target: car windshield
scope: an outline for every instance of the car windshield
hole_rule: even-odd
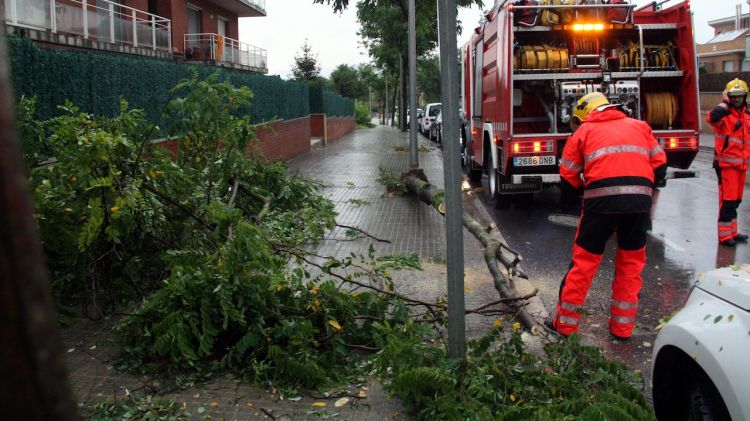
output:
[[[439,113],[441,109],[439,106],[434,106],[436,107],[431,107],[429,111],[429,115],[430,117],[434,117]]]

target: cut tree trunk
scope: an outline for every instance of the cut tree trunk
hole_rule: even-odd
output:
[[[462,217],[463,226],[485,247],[484,259],[493,278],[495,287],[502,298],[514,299],[520,296],[514,285],[515,281],[519,278],[526,278],[525,274],[518,265],[523,258],[511,249],[500,232],[492,225],[484,227],[464,211]],[[428,182],[422,170],[415,170],[402,174],[401,180],[410,192],[416,195],[419,199],[435,208],[439,213],[444,214],[444,192]],[[523,300],[514,300],[509,302],[509,306],[514,310],[516,318],[530,331],[536,334],[541,328],[538,321],[525,309],[525,304]]]

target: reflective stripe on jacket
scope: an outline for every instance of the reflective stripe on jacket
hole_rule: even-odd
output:
[[[716,114],[712,112],[707,115],[707,122],[714,127],[715,137],[715,159],[721,168],[735,168],[743,170],[748,170],[748,158],[750,155],[750,113],[744,105],[740,110],[730,106],[726,109],[727,115],[718,118],[721,114],[714,118],[711,117]],[[717,117],[719,121],[713,121]]]
[[[651,196],[655,179],[655,170],[666,165],[666,155],[654,137],[651,128],[645,122],[630,118],[617,109],[612,108],[592,112],[585,121],[566,143],[560,163],[560,175],[575,188],[584,187],[584,207],[589,210],[600,212],[648,212],[651,206]]]

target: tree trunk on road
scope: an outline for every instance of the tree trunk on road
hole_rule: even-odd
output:
[[[520,255],[509,248],[502,234],[492,225],[484,227],[464,211],[462,217],[463,224],[485,248],[484,259],[493,278],[495,287],[502,298],[514,299],[520,296],[514,285],[514,279],[527,277],[518,266],[522,259]],[[418,196],[420,200],[432,206],[442,214],[444,214],[444,192],[429,183],[421,170],[415,170],[408,173],[402,174],[402,181],[406,186],[408,190]],[[512,301],[508,304],[516,313],[516,317],[527,329],[536,334],[540,329],[539,324],[525,308],[525,304],[520,301]]]

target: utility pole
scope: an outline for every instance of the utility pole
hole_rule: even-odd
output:
[[[371,124],[372,114],[372,96],[371,87],[372,86],[368,85],[368,112],[369,118],[369,120]]]
[[[409,55],[408,59],[409,87],[409,118],[410,122],[409,127],[410,151],[410,168],[413,169],[419,168],[417,132],[416,126],[417,122],[416,85],[416,45],[415,22],[415,0],[409,0],[408,19],[408,45]]]
[[[438,5],[441,81],[443,139],[444,181],[445,187],[447,258],[448,322],[448,353],[450,357],[464,359],[466,350],[465,343],[464,262],[461,187],[461,170],[459,156],[458,99],[456,16],[457,12],[455,0],[437,0]]]

